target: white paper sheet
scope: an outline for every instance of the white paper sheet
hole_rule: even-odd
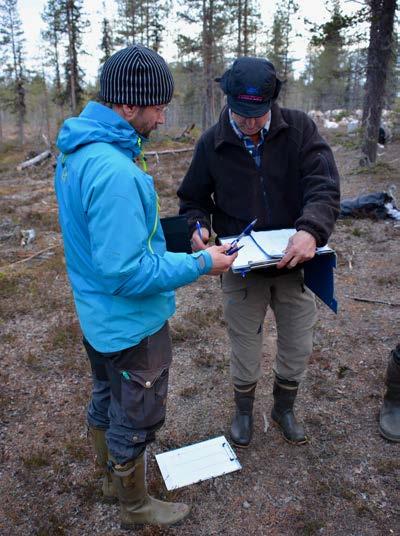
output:
[[[262,231],[252,231],[251,235],[243,237],[240,241],[238,245],[244,247],[239,250],[238,255],[232,266],[233,272],[249,268],[255,268],[277,264],[282,257],[287,246],[290,237],[296,233],[296,229],[280,229],[282,230]],[[316,249],[317,254],[320,254],[332,252],[333,250],[327,246]],[[220,238],[221,244],[230,243],[234,240],[234,237]],[[261,248],[252,240],[251,236],[254,238]]]
[[[156,459],[168,491],[188,485],[205,480],[241,469],[241,465],[235,453],[224,436],[215,438],[168,452],[156,455]]]

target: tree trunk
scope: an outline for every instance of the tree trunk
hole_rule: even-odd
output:
[[[242,55],[242,0],[238,0],[237,15],[238,22],[237,23],[238,32],[237,39],[237,55],[238,57]]]
[[[213,0],[203,0],[203,65],[204,87],[203,113],[202,116],[202,127],[203,131],[210,127],[213,121],[214,92],[213,69],[214,45],[212,28],[213,24],[214,10],[213,11],[214,4]]]
[[[249,54],[249,11],[248,0],[244,0],[243,21],[243,55],[246,56]]]
[[[68,56],[69,56],[68,60],[70,69],[69,68],[70,88],[70,101],[71,111],[74,116],[77,108],[77,103],[76,88],[77,84],[76,75],[76,56],[74,39],[73,22],[73,0],[67,2],[66,11],[67,24],[68,38]]]
[[[362,153],[366,157],[360,161],[368,165],[376,161],[377,153],[377,144],[382,111],[384,99],[384,95],[389,63],[392,51],[394,18],[396,7],[396,0],[369,0],[371,12],[370,37],[368,52],[367,70],[363,114],[363,132]]]

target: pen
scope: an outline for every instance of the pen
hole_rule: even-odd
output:
[[[230,250],[228,250],[227,254],[230,254],[231,249],[236,246],[239,241],[245,236],[250,234],[254,227],[257,221],[257,218],[254,220],[248,225],[246,227],[231,244],[231,246]]]
[[[203,240],[201,228],[201,226],[198,220],[196,223],[196,225],[197,231],[200,238],[200,240],[204,241]]]
[[[227,255],[231,255],[235,253],[244,247],[244,245],[238,247],[233,249],[231,247],[226,253]]]

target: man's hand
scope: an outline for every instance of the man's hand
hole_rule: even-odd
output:
[[[214,246],[207,248],[207,252],[211,255],[213,264],[213,266],[210,272],[208,272],[208,275],[219,275],[224,272],[227,272],[235,259],[239,253],[235,253],[231,255],[226,255],[225,251],[226,252],[230,247],[229,243],[221,246]]]
[[[280,269],[285,267],[290,268],[294,268],[299,263],[304,262],[313,258],[316,250],[316,240],[310,233],[300,230],[293,235],[289,240],[284,256],[277,265],[277,268]]]
[[[192,251],[195,252],[207,249],[210,236],[207,228],[202,227],[201,230],[202,237],[203,239],[201,240],[198,232],[196,228],[195,232],[194,230],[191,240]]]

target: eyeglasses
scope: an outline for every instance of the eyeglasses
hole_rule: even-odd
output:
[[[168,110],[168,106],[164,105],[165,106],[155,106],[155,110],[159,113],[161,114],[165,114]]]

